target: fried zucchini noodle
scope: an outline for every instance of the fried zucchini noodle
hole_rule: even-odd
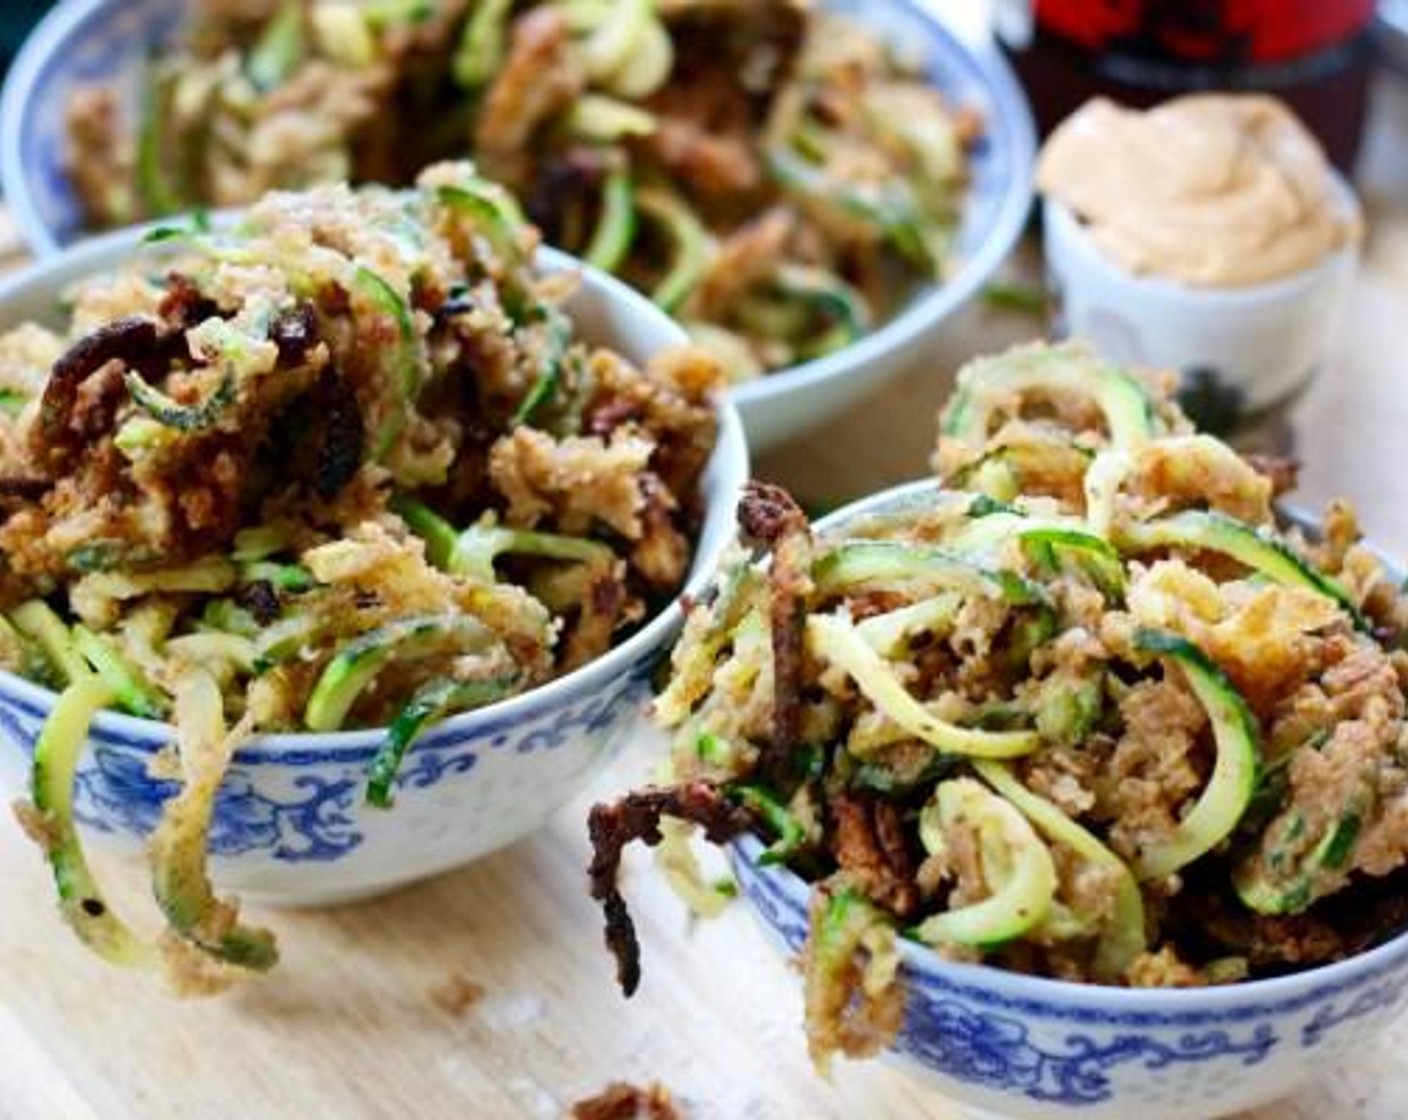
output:
[[[1287,464],[1247,458],[1191,427],[1171,399],[1174,378],[1117,368],[1078,344],[1026,347],[968,365],[943,413],[935,463],[942,487],[818,533],[783,491],[755,486],[741,502],[739,520],[759,556],[742,555],[690,617],[655,712],[674,737],[667,781],[593,811],[593,891],[607,905],[608,939],[626,977],[638,977],[637,943],[614,878],[621,848],[632,839],[663,845],[672,877],[695,907],[717,910],[679,821],[700,821],[714,840],[753,834],[765,843],[760,864],[779,864],[812,884],[811,929],[805,956],[807,1032],[815,1061],[873,1053],[891,1041],[904,1015],[899,948],[1073,981],[1135,986],[1200,985],[1270,975],[1348,956],[1404,927],[1408,847],[1408,734],[1404,724],[1408,604],[1359,536],[1348,505],[1332,506],[1316,539],[1279,521],[1272,501],[1294,476]]]
[[[404,756],[434,721],[518,694],[597,657],[675,594],[686,576],[702,509],[700,480],[716,440],[717,363],[691,348],[660,355],[645,369],[578,339],[563,304],[575,280],[534,271],[535,236],[505,192],[464,163],[432,167],[411,190],[333,187],[268,196],[232,228],[167,227],[131,271],[89,279],[75,290],[61,331],[27,323],[0,339],[0,665],[60,693],[33,753],[32,800],[21,816],[50,859],[65,919],[107,960],[146,968],[164,963],[199,989],[276,963],[273,936],[241,923],[235,903],[217,898],[205,870],[221,782],[237,751],[256,733],[386,728],[368,772],[367,802],[390,807]],[[143,939],[112,913],[86,863],[74,819],[74,781],[92,718],[106,708],[175,725],[172,755],[152,759],[153,776],[177,780],[150,845],[153,892],[168,928],[158,943]]]
[[[944,281],[967,187],[969,152],[983,128],[977,113],[942,96],[900,44],[805,0],[558,0],[547,2],[436,0],[201,0],[194,8],[180,49],[154,56],[144,72],[134,121],[114,87],[81,87],[69,105],[68,166],[92,225],[115,225],[195,207],[244,205],[268,190],[344,180],[404,184],[431,161],[468,156],[518,195],[551,242],[625,278],[684,321],[739,380],[832,353],[894,313],[920,285]]]

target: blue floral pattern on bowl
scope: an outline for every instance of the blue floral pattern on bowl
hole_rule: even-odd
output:
[[[279,862],[338,861],[349,856],[366,841],[359,824],[363,814],[384,815],[361,806],[367,764],[377,749],[373,745],[327,749],[268,749],[257,744],[238,753],[218,795],[209,850],[219,858],[257,853]],[[614,745],[613,728],[629,727],[648,698],[651,661],[647,658],[609,690],[541,716],[487,722],[468,735],[453,725],[432,730],[414,747],[396,781],[402,801],[409,791],[429,790],[454,779],[462,790],[470,779],[492,783],[497,766],[485,756],[503,755],[505,770],[524,767],[512,759],[556,751],[585,739],[605,747],[583,760],[587,767]],[[121,729],[102,719],[92,733],[90,758],[76,777],[76,816],[82,825],[100,833],[142,842],[156,826],[166,800],[177,792],[179,783],[152,774],[153,755],[168,743],[162,731],[148,734]],[[46,705],[0,696],[0,735],[30,756],[46,715]],[[564,776],[569,787],[578,785],[578,772],[570,769]]]
[[[906,1019],[892,1050],[903,1066],[933,1078],[945,1095],[1003,1116],[1047,1118],[1064,1114],[1124,1120],[1195,1120],[1266,1103],[1337,1063],[1403,1009],[1408,992],[1408,934],[1349,961],[1277,979],[1210,989],[1176,990],[1113,989],[1028,977],[987,967],[947,962],[920,944],[901,942],[902,978],[907,994]],[[742,892],[771,938],[789,953],[798,953],[807,936],[807,884],[785,868],[757,866],[761,845],[750,837],[733,846],[729,855]]]
[[[652,648],[603,684],[500,719],[459,717],[429,731],[411,752],[397,782],[397,803],[390,812],[364,806],[365,768],[376,749],[376,735],[320,747],[315,736],[280,736],[254,741],[237,754],[218,795],[210,844],[216,876],[223,886],[277,901],[334,902],[375,892],[467,862],[535,829],[610,759],[636,726],[647,702],[658,650]],[[165,726],[103,713],[95,723],[76,780],[76,814],[83,827],[105,846],[139,852],[177,783],[153,773],[152,762],[171,739]],[[41,690],[0,680],[0,776],[12,791],[23,788],[27,766],[51,701]]]

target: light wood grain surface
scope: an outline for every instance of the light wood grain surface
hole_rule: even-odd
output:
[[[629,887],[645,947],[645,984],[635,1000],[622,1002],[601,944],[598,913],[585,894],[584,814],[593,797],[624,788],[644,772],[659,744],[645,731],[620,763],[541,834],[470,868],[379,900],[335,911],[271,914],[282,937],[286,961],[276,975],[213,1002],[175,1003],[137,978],[110,972],[85,953],[59,924],[40,859],[7,816],[0,823],[0,1117],[16,1120],[134,1120],[231,1117],[450,1118],[552,1120],[614,1079],[666,1083],[692,1120],[956,1119],[961,1113],[914,1080],[882,1064],[842,1066],[830,1084],[814,1078],[803,1051],[798,983],[740,906],[714,923],[694,926],[636,852]],[[1355,499],[1372,534],[1393,552],[1408,554],[1408,142],[1408,93],[1390,90],[1393,113],[1379,122],[1363,177],[1373,235],[1338,350],[1316,385],[1276,430],[1305,461],[1303,498],[1314,505],[1340,493]],[[963,313],[924,363],[883,396],[760,462],[758,471],[817,499],[854,495],[924,472],[936,410],[963,358],[1031,336],[1032,321],[975,307]],[[1253,1120],[1321,1120],[1328,1117],[1396,1118],[1408,1115],[1408,1021],[1402,1021],[1348,1065]],[[135,897],[142,878],[133,868],[104,866],[104,872]],[[1012,267],[1030,276],[1030,251]],[[474,985],[483,995],[461,1007]]]

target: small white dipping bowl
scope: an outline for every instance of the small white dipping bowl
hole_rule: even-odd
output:
[[[900,938],[901,978],[908,996],[904,1023],[889,1056],[901,1069],[920,1074],[947,1097],[995,1116],[1044,1120],[1070,1115],[1085,1120],[1209,1120],[1285,1097],[1310,1079],[1339,1067],[1401,1012],[1408,997],[1408,935],[1401,934],[1367,952],[1336,963],[1288,975],[1214,987],[1179,989],[1122,988],[1045,979],[989,966],[949,962],[921,944]],[[799,952],[807,936],[810,885],[786,867],[757,865],[764,847],[755,837],[744,837],[728,851],[742,893],[774,942],[790,956]],[[931,505],[940,484],[928,480],[888,490],[836,511],[816,525],[825,534],[855,520]]]
[[[218,797],[210,842],[212,875],[218,886],[273,904],[326,905],[366,897],[462,865],[535,831],[607,762],[635,728],[650,694],[649,677],[683,621],[678,598],[625,641],[588,665],[517,697],[450,718],[428,731],[412,748],[398,779],[394,809],[380,810],[364,805],[365,767],[384,736],[380,730],[269,735],[253,740],[237,753]],[[86,835],[107,847],[138,855],[176,784],[149,776],[151,757],[173,739],[170,725],[105,711],[95,721],[77,775],[76,813]],[[580,272],[581,285],[566,306],[580,336],[640,362],[686,339],[681,329],[653,304],[621,283],[553,250],[538,252],[542,270]],[[142,251],[142,229],[101,236],[0,281],[0,330],[28,320],[58,323],[63,290],[85,277],[130,265]],[[749,470],[742,426],[732,403],[723,402],[717,446],[702,483],[706,514],[685,592],[699,594],[734,535],[734,507]],[[0,670],[0,789],[10,798],[25,794],[35,740],[54,702],[54,692]]]
[[[1181,371],[1187,384],[1211,376],[1214,388],[1233,392],[1243,412],[1256,412],[1281,401],[1306,383],[1329,352],[1358,260],[1357,248],[1343,248],[1305,271],[1277,281],[1242,287],[1201,287],[1156,277],[1131,274],[1101,251],[1083,223],[1063,203],[1048,197],[1043,200],[1043,238],[1048,280],[1059,310],[1058,333],[1084,338],[1111,361]],[[1339,183],[1345,207],[1357,212],[1359,207],[1349,186]]]

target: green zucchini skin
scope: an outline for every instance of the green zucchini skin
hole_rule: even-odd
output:
[[[1031,753],[1040,747],[1040,737],[1033,731],[990,731],[960,726],[938,717],[912,696],[851,622],[843,616],[812,615],[806,621],[807,645],[813,653],[846,672],[876,708],[907,732],[940,752],[984,758],[1013,758]]]
[[[453,60],[453,73],[457,83],[467,89],[477,89],[488,84],[498,69],[506,50],[507,22],[513,0],[483,0],[475,8],[465,26]]]
[[[237,395],[237,383],[233,367],[227,364],[219,385],[205,400],[193,405],[182,405],[148,383],[138,371],[130,369],[123,374],[124,381],[134,402],[159,424],[184,432],[192,432],[212,427],[234,402]]]
[[[1104,982],[1118,982],[1148,944],[1144,903],[1138,882],[1125,863],[1090,832],[1067,816],[1058,806],[1029,790],[1007,764],[992,760],[975,760],[971,763],[978,774],[994,791],[1007,799],[1051,841],[1065,845],[1086,861],[1103,869],[1116,883],[1113,909],[1102,930],[1092,967],[1094,977]]]
[[[520,682],[519,674],[511,674],[474,681],[436,680],[421,687],[396,716],[388,730],[387,736],[368,765],[367,803],[377,808],[390,809],[394,802],[394,786],[406,753],[424,731],[451,711],[477,708],[512,694]]]
[[[753,810],[775,835],[776,839],[761,854],[758,860],[760,866],[784,864],[793,859],[804,849],[808,841],[807,831],[789,809],[761,784],[754,782],[740,782],[730,785],[727,792],[730,798]]]
[[[565,367],[572,340],[572,326],[567,317],[555,309],[542,305],[536,312],[536,319],[543,324],[545,343],[534,382],[511,418],[511,425],[515,427],[531,423],[538,412],[556,396],[564,377]]]
[[[432,565],[443,571],[447,571],[460,534],[451,523],[417,500],[398,494],[392,498],[391,509],[406,522],[409,529],[425,543],[426,557]]]
[[[650,298],[666,312],[675,312],[689,298],[701,281],[707,264],[708,246],[708,233],[693,212],[671,193],[666,190],[646,187],[636,191],[636,204],[640,213],[657,223],[665,233],[673,249],[673,257],[665,274],[650,291]]]
[[[143,209],[152,214],[173,214],[188,208],[184,190],[171,180],[163,163],[170,140],[168,129],[169,99],[173,75],[163,73],[153,57],[147,61],[142,82],[134,170],[136,190],[144,204]]]
[[[1104,711],[1104,673],[1098,673],[1084,678],[1063,678],[1059,676],[1048,678],[1053,684],[1043,691],[1035,713],[1035,724],[1044,739],[1051,742],[1071,746],[1079,744],[1097,726]]]
[[[72,632],[55,611],[43,600],[35,599],[21,604],[10,612],[10,622],[23,635],[37,646],[53,672],[63,684],[75,684],[89,675],[87,662],[75,646]]]
[[[1213,772],[1199,799],[1163,843],[1145,849],[1139,856],[1136,868],[1141,879],[1164,878],[1197,859],[1231,836],[1250,804],[1257,789],[1261,767],[1258,722],[1229,678],[1200,648],[1179,635],[1152,629],[1141,629],[1135,632],[1134,645],[1138,650],[1174,661],[1182,670],[1194,694],[1205,709],[1212,726],[1217,752]]]
[[[92,718],[114,701],[114,693],[100,677],[87,673],[70,684],[59,696],[41,732],[33,754],[30,779],[32,805],[39,815],[41,842],[54,877],[62,916],[78,937],[103,959],[123,967],[149,967],[156,961],[153,947],[136,936],[114,913],[103,896],[87,862],[74,819],[74,780]]]
[[[182,845],[178,837],[167,844],[164,839],[182,827],[184,812],[193,811],[189,805],[170,806],[153,841],[153,894],[172,931],[210,957],[229,965],[255,972],[269,971],[279,962],[276,938],[267,930],[238,923],[211,938],[203,929],[219,905],[213,893],[207,876],[204,840],[213,803],[205,808],[203,818],[197,825],[202,843],[198,845]]]
[[[264,971],[277,964],[278,954],[274,936],[268,931],[240,923],[237,904],[217,899],[208,872],[207,848],[217,797],[237,742],[226,726],[223,697],[217,679],[204,668],[182,669],[174,686],[179,753],[183,780],[180,791],[166,804],[149,844],[153,895],[176,938],[213,960],[247,970]]]
[[[295,0],[286,0],[266,26],[248,56],[245,68],[247,76],[257,89],[267,92],[279,86],[294,73],[306,56],[303,5]]]
[[[111,690],[117,703],[130,714],[146,719],[161,719],[168,713],[169,705],[157,690],[146,680],[141,671],[108,642],[85,626],[77,625],[72,630],[74,647],[82,655]]]
[[[948,484],[960,490],[975,491],[1000,501],[1011,502],[1030,489],[1025,480],[1030,476],[1050,473],[1080,475],[1088,469],[1094,457],[1093,451],[1074,445],[1053,443],[1036,446],[1015,444],[998,447],[958,470],[947,480]]]
[[[1126,584],[1124,568],[1117,550],[1106,540],[1092,533],[1077,529],[1061,527],[1038,527],[1021,532],[1019,536],[1025,549],[1037,556],[1039,562],[1049,571],[1059,568],[1058,556],[1064,552],[1074,556],[1106,599],[1117,603],[1124,599]]]
[[[856,185],[841,180],[790,147],[775,144],[764,153],[769,168],[783,189],[810,204],[838,212],[851,221],[861,221],[873,227],[908,262],[926,273],[934,272],[939,264],[922,231],[924,224],[917,200],[909,184],[897,179],[881,184]]]
[[[830,328],[797,344],[797,355],[802,361],[825,355],[856,341],[871,327],[871,316],[862,294],[839,276],[819,270],[793,265],[780,267],[774,284],[781,294],[815,311],[831,322]]]
[[[305,712],[305,724],[310,731],[327,732],[339,729],[355,701],[376,675],[391,659],[426,652],[451,639],[468,647],[486,648],[491,640],[490,634],[478,620],[465,616],[441,615],[421,615],[398,620],[364,634],[346,643],[325,667],[311,693]]]
[[[418,341],[414,318],[409,306],[403,297],[384,277],[367,267],[358,265],[352,276],[354,290],[377,312],[389,318],[396,328],[396,339],[390,361],[401,382],[401,398],[395,413],[382,422],[372,441],[371,458],[379,462],[386,456],[406,425],[408,402],[412,403],[419,397],[424,372],[423,357]]]
[[[609,545],[585,538],[505,527],[494,523],[479,522],[462,531],[457,530],[446,520],[418,501],[398,495],[391,507],[425,543],[427,559],[437,568],[455,575],[469,576],[491,582],[495,579],[494,564],[502,554],[519,554],[553,560],[591,564],[608,564],[615,555]]]
[[[240,565],[239,578],[241,583],[267,582],[278,590],[292,594],[300,594],[311,590],[316,584],[312,574],[300,564],[261,560]]]
[[[615,272],[624,262],[636,235],[637,225],[637,210],[635,198],[635,182],[628,167],[614,169],[608,176],[602,192],[601,216],[584,256],[588,264],[608,272]]]
[[[1014,539],[1044,572],[1059,570],[1059,557],[1064,554],[1073,557],[1107,599],[1116,602],[1123,600],[1126,582],[1123,564],[1118,551],[1108,540],[1073,521],[1029,516],[1020,510],[997,503],[996,508],[988,509],[975,500],[972,521],[948,542],[947,547],[960,555],[977,557],[991,552]]]
[[[1316,569],[1269,532],[1221,513],[1210,511],[1186,510],[1158,520],[1126,525],[1119,528],[1116,543],[1123,552],[1136,552],[1165,547],[1198,549],[1224,554],[1280,585],[1306,588],[1330,599],[1346,612],[1358,629],[1365,630],[1369,626],[1349,594],[1335,581]]]
[[[1239,898],[1251,910],[1270,916],[1292,915],[1303,912],[1325,893],[1322,883],[1339,881],[1372,807],[1373,797],[1362,793],[1344,806],[1313,848],[1286,875],[1284,865],[1296,858],[1291,848],[1304,835],[1305,819],[1296,810],[1278,835],[1281,846],[1263,855],[1256,853],[1244,859],[1233,872],[1233,884]]]
[[[866,541],[847,541],[830,549],[817,560],[811,573],[820,593],[827,594],[872,582],[912,579],[934,584],[938,588],[976,594],[993,594],[1012,604],[1021,605],[1043,602],[1045,597],[1041,589],[1015,572],[988,568],[947,549],[882,540]]]
[[[1150,396],[1134,377],[1116,366],[1092,363],[1085,355],[1078,358],[1069,347],[1057,347],[1048,350],[1011,355],[972,364],[963,371],[954,398],[944,413],[941,434],[980,446],[986,442],[990,410],[980,398],[984,390],[1001,390],[1020,393],[1044,390],[1058,390],[1086,395],[1101,409],[1110,432],[1111,444],[1117,450],[1132,450],[1142,445],[1155,436],[1155,414]]]
[[[0,411],[12,417],[19,415],[28,403],[29,398],[24,394],[12,389],[0,389]]]
[[[518,239],[517,229],[525,223],[524,217],[510,198],[495,191],[484,181],[438,187],[436,194],[438,201],[447,208],[469,218],[476,232],[483,237],[493,252],[505,262],[518,263],[525,258],[525,251]]]
[[[966,822],[976,830],[991,893],[981,901],[935,914],[911,931],[914,938],[931,945],[956,944],[987,950],[997,948],[1021,937],[1044,921],[1054,901],[1058,878],[1050,851],[1017,808],[974,778],[957,778],[941,782],[921,812],[920,834],[925,848],[931,855],[940,854],[946,845],[945,836],[950,829]]]

